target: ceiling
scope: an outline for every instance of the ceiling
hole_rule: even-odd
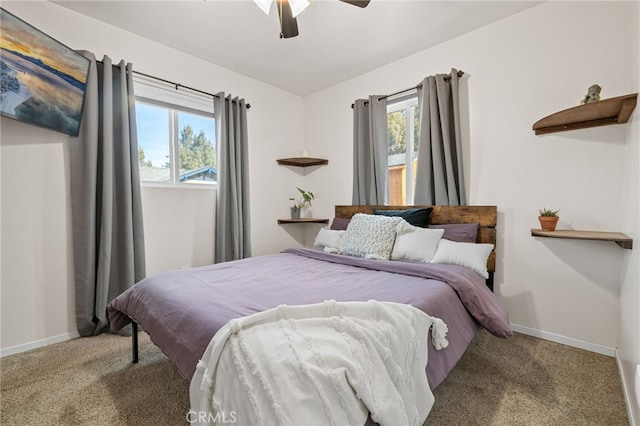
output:
[[[274,6],[267,17],[252,0],[108,1],[54,1],[59,5],[158,42],[210,62],[302,96],[331,86],[516,13],[540,3],[533,1],[492,1],[372,0],[368,7],[363,9],[335,0],[316,0],[297,18],[300,36],[288,39],[279,39],[279,20]]]

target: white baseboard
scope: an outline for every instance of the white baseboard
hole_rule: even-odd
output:
[[[616,349],[602,345],[592,343],[560,335],[515,324],[510,324],[513,331],[547,340],[582,349],[601,354],[613,357],[616,355]]]
[[[49,345],[80,337],[79,332],[72,332],[47,338],[27,343],[6,348],[0,350],[0,357],[2,357],[19,353]]]
[[[626,405],[627,411],[631,426],[636,426],[640,420],[634,418],[635,411],[630,408],[632,404],[640,404],[640,401],[633,401],[629,392],[629,389],[635,384],[627,382],[626,377],[622,368],[622,362],[619,356],[619,354],[617,350],[615,356],[619,372],[621,378],[624,397]],[[636,367],[636,376],[640,373],[640,369]],[[636,390],[638,387],[636,384]]]

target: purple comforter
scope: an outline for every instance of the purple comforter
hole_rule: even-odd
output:
[[[112,328],[116,331],[135,319],[149,335],[151,339],[176,366],[184,377],[190,380],[200,359],[214,334],[231,319],[248,315],[284,304],[293,305],[316,303],[331,299],[338,301],[360,301],[373,300],[407,303],[443,320],[449,328],[448,337],[449,347],[436,352],[430,344],[427,373],[432,389],[439,385],[459,359],[477,332],[480,324],[497,336],[506,337],[511,335],[506,311],[478,274],[464,267],[404,262],[371,260],[330,254],[314,249],[291,249],[279,254],[260,256],[198,268],[168,271],[144,279],[112,301],[108,308]]]

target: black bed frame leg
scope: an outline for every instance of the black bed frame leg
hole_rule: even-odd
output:
[[[489,277],[486,281],[486,284],[493,293],[494,289],[494,272],[489,272]]]
[[[138,324],[134,321],[132,321],[132,363],[136,364],[137,362],[138,364]]]

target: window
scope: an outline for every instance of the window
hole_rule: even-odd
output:
[[[171,185],[192,184],[211,184],[217,181],[217,165],[215,120],[213,114],[213,102],[209,97],[171,91],[144,80],[135,80],[136,102],[136,119],[138,139],[138,154],[141,181],[147,183],[155,183]]]
[[[413,203],[415,180],[415,172],[417,164],[419,133],[418,97],[414,94],[409,97],[405,97],[389,103],[387,107],[388,135],[388,171],[389,205],[405,205]]]

